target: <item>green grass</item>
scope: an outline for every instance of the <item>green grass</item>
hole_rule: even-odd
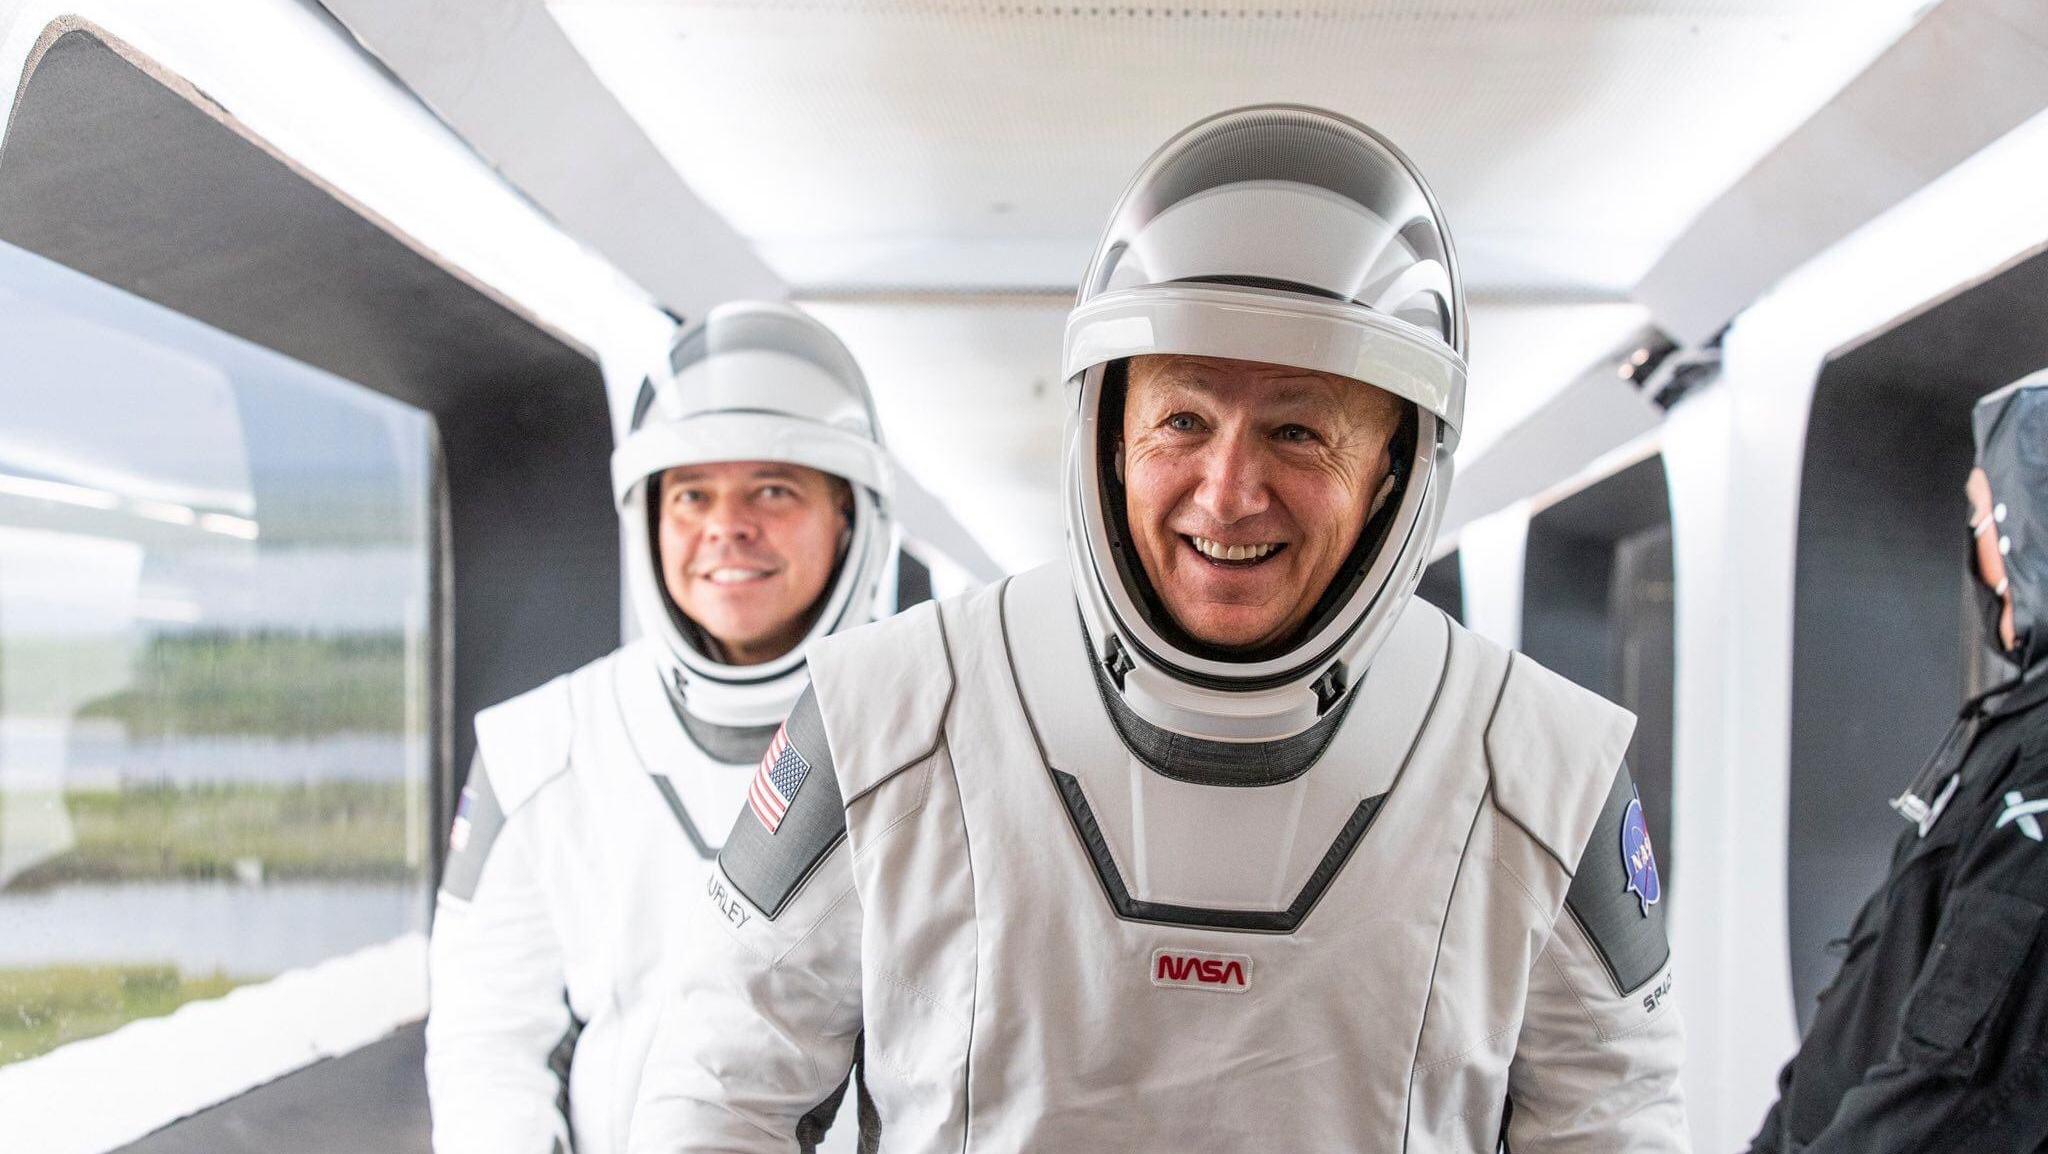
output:
[[[86,706],[78,716],[121,721],[132,738],[144,739],[176,734],[215,734],[314,737],[343,732],[401,732],[407,719],[405,643],[401,636],[390,634],[319,637],[280,633],[198,633],[154,634],[135,655],[128,687]]]
[[[242,983],[219,974],[186,977],[170,966],[55,966],[30,969],[0,969],[0,1066],[31,1058],[73,1041],[106,1033],[130,1021],[167,1014],[185,1003],[221,996]]]
[[[294,786],[239,785],[67,792],[63,797],[76,841],[70,849],[31,868],[9,884],[11,889],[30,889],[65,883],[158,880],[211,880],[237,877],[237,862],[250,859],[260,863],[263,879],[396,880],[414,876],[417,867],[408,861],[406,787],[403,783],[332,782]]]

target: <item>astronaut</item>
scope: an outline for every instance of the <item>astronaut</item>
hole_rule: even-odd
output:
[[[772,802],[740,815],[699,903],[724,928],[684,972],[644,1074],[631,1151],[785,1151],[806,1112],[835,1091],[859,1048],[882,1142],[897,1150],[1474,1151],[1678,1151],[1688,1148],[1677,1077],[1681,1040],[1654,854],[1623,758],[1632,717],[1412,599],[1447,493],[1465,386],[1465,301],[1437,204],[1408,160],[1368,128],[1317,109],[1268,105],[1213,116],[1176,136],[1144,166],[1116,209],[1069,318],[1064,355],[1072,407],[1063,470],[1070,560],[824,643],[760,786]]]
[[[620,1151],[668,977],[689,930],[683,912],[745,797],[758,759],[807,682],[806,651],[815,639],[873,618],[878,583],[892,554],[891,471],[863,375],[843,345],[817,321],[784,304],[738,303],[717,307],[673,345],[669,376],[642,384],[629,433],[611,458],[632,602],[643,636],[601,659],[477,716],[478,753],[460,798],[431,943],[426,1066],[437,1154]]]
[[[1953,727],[1894,807],[1913,824],[1900,834],[1889,876],[1856,917],[1840,971],[1824,993],[1801,1049],[1780,1073],[1779,1093],[1750,1149],[1756,1154],[1898,1154],[1953,1150],[2048,1151],[2048,811],[2048,493],[2048,372],[2040,372],[1983,398],[1973,413],[1977,465],[1968,479],[1970,560],[1982,598],[1986,638],[2011,674],[1964,703]]]

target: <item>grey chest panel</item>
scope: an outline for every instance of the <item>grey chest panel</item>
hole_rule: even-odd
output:
[[[1361,801],[1294,900],[1283,910],[1227,910],[1133,899],[1075,776],[1049,768],[1076,832],[1087,851],[1105,893],[1117,916],[1124,920],[1179,927],[1262,933],[1292,933],[1299,927],[1336,878],[1372,824],[1386,798],[1385,793]]]
[[[1104,694],[1083,667],[1092,663],[1066,587],[1026,578],[1013,582],[1000,604],[997,640],[1003,650],[1004,693],[1020,705],[1038,768],[1046,774],[1107,904],[1120,920],[1193,929],[1284,935],[1299,929],[1354,857],[1380,814],[1435,710],[1448,669],[1445,630],[1419,618],[1390,655],[1331,716],[1293,739],[1236,745],[1162,734],[1151,740],[1142,720],[1120,716],[1115,692]]]

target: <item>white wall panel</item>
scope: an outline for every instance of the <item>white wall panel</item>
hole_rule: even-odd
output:
[[[1681,402],[1667,418],[1662,438],[1671,480],[1679,603],[1674,836],[1688,863],[1673,921],[1689,1035],[1688,1089],[1699,1149],[1735,1149],[1753,1133],[1772,1095],[1775,1072],[1797,1043],[1787,948],[1786,904],[1793,605],[1799,485],[1808,413],[1821,364],[1837,348],[2022,253],[2048,235],[2048,198],[2040,197],[2039,172],[2048,171],[2048,116],[2038,116],[1792,274],[1737,319],[1726,338],[1720,383]]]

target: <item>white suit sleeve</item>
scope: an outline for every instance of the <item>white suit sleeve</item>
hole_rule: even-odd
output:
[[[786,1152],[812,1148],[850,1080],[862,1023],[860,940],[863,915],[845,836],[845,817],[814,701],[807,693],[768,752],[769,768],[782,761],[781,782],[797,780],[782,812],[780,795],[764,801],[761,782],[697,896],[689,950],[653,1043],[631,1129],[631,1154],[690,1152]]]
[[[1685,1154],[1690,1144],[1679,1079],[1684,1044],[1664,926],[1661,889],[1633,785],[1623,768],[1575,870],[1569,896],[1532,971],[1516,1053],[1510,1069],[1508,1147],[1517,1154]]]
[[[430,1008],[426,1026],[426,1067],[435,1154],[552,1154],[570,1149],[569,1128],[561,1107],[565,1088],[550,1059],[569,1037],[574,1023],[565,999],[562,951],[534,868],[532,807],[502,814],[480,759],[472,768],[455,823],[429,950]]]

